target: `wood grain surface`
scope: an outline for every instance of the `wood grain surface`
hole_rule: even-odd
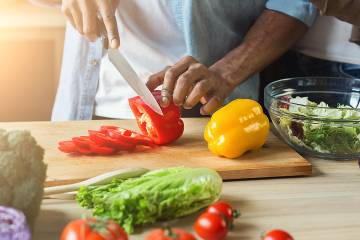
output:
[[[334,161],[318,159],[309,159],[313,166],[313,176],[307,177],[253,179],[237,181],[228,181],[223,184],[221,199],[227,201],[241,211],[242,215],[235,223],[235,227],[226,240],[261,240],[260,235],[265,231],[276,228],[284,229],[290,232],[296,240],[360,240],[360,206],[360,170],[356,161]],[[34,240],[58,240],[62,229],[69,221],[78,218],[85,214],[90,216],[89,211],[80,208],[75,201],[53,200],[43,200],[42,209],[36,227]],[[184,228],[191,231],[195,219],[199,213],[169,222],[171,226]],[[144,228],[137,228],[136,233],[130,237],[130,240],[143,240],[150,229],[161,226],[161,222]]]
[[[57,148],[57,143],[62,140],[67,140],[75,136],[86,135],[88,129],[98,130],[101,125],[117,125],[126,128],[137,130],[136,122],[132,120],[104,121],[51,122],[11,123],[0,123],[0,127],[8,130],[19,129],[25,129],[29,130],[45,150],[45,160],[48,165],[47,180],[47,186],[59,185],[76,182],[113,170],[129,167],[142,167],[152,169],[177,166],[198,167],[208,167],[218,171],[224,180],[291,176],[310,175],[312,169],[310,163],[294,151],[271,133],[266,144],[262,149],[250,152],[237,159],[227,159],[213,155],[207,148],[207,144],[203,139],[203,129],[209,119],[204,119],[185,119],[185,131],[183,136],[176,142],[168,146],[163,146],[153,149],[141,149],[132,153],[124,153],[112,156],[73,156],[62,153]]]

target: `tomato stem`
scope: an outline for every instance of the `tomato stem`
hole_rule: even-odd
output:
[[[164,233],[165,231],[165,236],[169,237],[173,239],[177,239],[179,237],[178,234],[174,233],[171,228],[172,227],[166,226],[164,228],[163,226]]]
[[[238,210],[233,210],[232,213],[232,217],[235,218],[239,218],[237,217],[241,216],[241,212]]]

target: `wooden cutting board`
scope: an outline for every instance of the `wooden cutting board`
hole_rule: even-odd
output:
[[[203,130],[208,120],[206,117],[201,119],[185,119],[185,131],[183,136],[177,141],[171,145],[129,153],[125,153],[113,156],[71,156],[60,152],[57,148],[57,142],[67,140],[74,136],[86,135],[88,129],[98,130],[101,125],[116,125],[134,130],[138,130],[136,123],[132,120],[102,121],[53,122],[2,123],[0,123],[0,127],[7,130],[22,129],[30,130],[39,143],[45,150],[45,161],[48,165],[47,180],[47,186],[51,186],[77,182],[112,170],[130,167],[141,167],[153,169],[178,166],[197,167],[208,167],[218,171],[224,180],[228,180],[271,177],[300,176],[311,175],[312,167],[310,163],[272,134],[268,137],[268,141],[262,149],[248,153],[237,159],[227,159],[213,155],[207,148],[207,144],[203,139]]]

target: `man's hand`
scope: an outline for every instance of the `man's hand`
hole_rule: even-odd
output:
[[[109,39],[109,46],[112,48],[118,48],[120,44],[120,39],[116,20],[115,16],[115,12],[118,5],[119,0],[62,0],[62,11],[67,17],[70,22],[78,32],[86,37],[90,41],[95,41],[100,36],[102,24],[105,25],[108,41]]]
[[[225,99],[231,93],[235,86],[228,82],[213,70],[196,61],[192,56],[185,57],[173,66],[169,67],[162,71],[151,76],[146,84],[150,90],[154,90],[158,86],[162,85],[162,100],[161,105],[165,107],[169,104],[170,98],[172,97],[175,104],[179,106],[183,106],[185,109],[189,109],[195,106],[199,102],[205,105],[201,109],[201,114],[206,115],[212,113],[220,107]]]
[[[251,76],[260,71],[286,51],[291,48],[296,41],[306,32],[307,28],[305,24],[294,18],[284,14],[269,10],[264,10],[257,20],[246,35],[244,41],[238,46],[208,68],[201,64],[191,57],[186,57],[173,66],[168,68],[161,72],[151,76],[147,84],[150,90],[154,89],[158,86],[162,84],[163,105],[167,105],[172,94],[175,105],[184,105],[184,108],[190,108],[200,101],[204,105],[201,110],[201,114],[209,114],[216,110],[229,95],[235,87],[243,82]]]

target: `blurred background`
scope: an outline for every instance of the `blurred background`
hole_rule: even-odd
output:
[[[59,10],[34,6],[26,0],[0,0],[0,94],[1,98],[0,105],[0,121],[41,121],[50,120],[52,107],[54,100],[60,72],[65,26],[65,19]]]

